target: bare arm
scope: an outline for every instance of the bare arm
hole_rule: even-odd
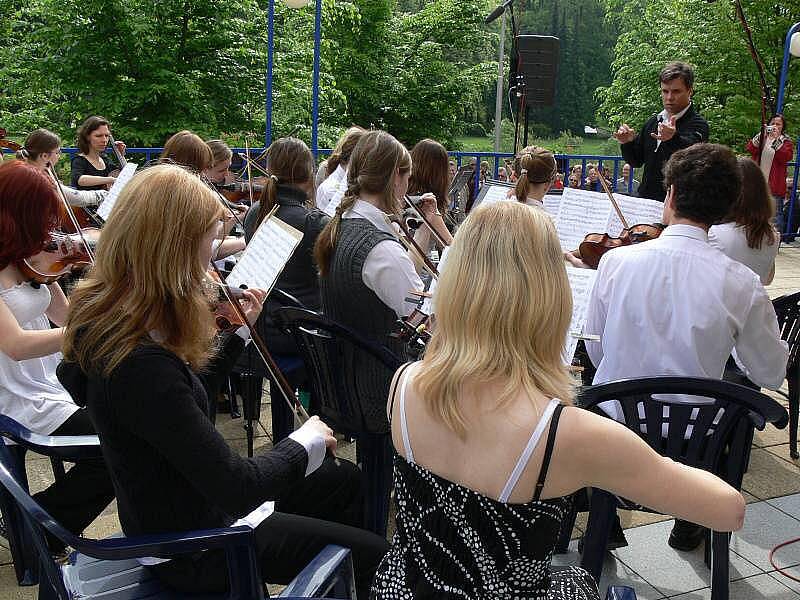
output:
[[[76,182],[81,186],[87,187],[91,186],[112,184],[116,181],[116,177],[106,176],[81,175]]]
[[[61,345],[63,334],[63,328],[43,330],[26,330],[22,329],[4,301],[0,300],[0,350],[13,360],[18,361],[47,356],[61,350]]]
[[[61,288],[56,282],[48,285],[51,295],[51,301],[45,314],[51,322],[60,327],[65,324],[69,307],[69,302]]]
[[[745,504],[742,494],[711,473],[683,465],[659,455],[635,434],[616,421],[586,411],[571,409],[570,425],[564,429],[572,450],[563,457],[562,468],[569,470],[580,486],[598,487],[663,513],[706,526],[716,531],[735,531],[743,526]]]

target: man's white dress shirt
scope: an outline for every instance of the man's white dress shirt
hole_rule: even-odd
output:
[[[385,240],[377,244],[367,255],[362,271],[362,280],[380,299],[400,317],[408,316],[417,305],[417,298],[410,302],[406,301],[411,290],[423,291],[423,284],[406,250],[398,243],[393,240]],[[360,199],[342,215],[343,219],[359,218],[366,219],[379,230],[396,235],[392,225],[386,222],[385,213],[372,204]]]
[[[771,389],[779,388],[785,376],[788,347],[780,338],[776,316],[770,300],[757,275],[746,266],[729,258],[709,244],[706,232],[697,226],[669,225],[658,239],[609,251],[600,261],[595,287],[590,298],[585,333],[600,335],[600,342],[586,342],[587,351],[597,370],[593,383],[651,376],[689,376],[721,378],[728,358],[733,349],[740,367],[754,384]]]

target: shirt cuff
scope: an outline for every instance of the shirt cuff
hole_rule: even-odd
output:
[[[243,325],[236,329],[235,334],[240,337],[245,341],[245,345],[250,340],[251,336],[250,331],[248,326]]]
[[[308,476],[320,467],[324,460],[326,453],[325,438],[320,433],[307,429],[301,428],[291,433],[288,437],[304,447],[308,455],[307,469],[305,475]]]

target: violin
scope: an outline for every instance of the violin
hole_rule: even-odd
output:
[[[256,195],[260,195],[264,187],[263,185],[255,181],[243,180],[238,180],[233,182],[224,184],[216,185],[217,188],[228,201],[234,203],[238,203],[243,202],[249,206],[251,197]]]
[[[401,232],[396,234],[398,239],[402,244],[434,279],[438,279],[439,274],[437,268],[430,260],[425,252],[419,246],[414,239],[405,222],[404,218],[393,214],[388,214],[384,216],[387,223],[392,224],[396,224],[399,228]]]
[[[601,257],[609,250],[620,247],[651,240],[659,237],[665,227],[662,223],[648,224],[640,224],[629,226],[617,203],[611,190],[601,170],[597,168],[596,172],[600,183],[607,195],[624,227],[619,236],[611,236],[607,233],[591,233],[587,234],[577,250],[572,253],[579,258],[590,268],[597,269]]]
[[[101,230],[94,228],[83,229],[81,234],[67,234],[59,232],[51,232],[50,237],[42,251],[17,263],[18,268],[26,280],[36,284],[50,284],[68,274],[85,269],[93,265],[91,251],[87,244],[96,245]]]
[[[612,249],[655,239],[659,237],[665,226],[659,222],[654,224],[639,224],[623,229],[619,236],[611,236],[606,233],[590,233],[585,236],[584,241],[580,244],[576,254],[587,266],[596,270],[600,260],[605,253]]]
[[[395,330],[390,333],[390,337],[397,339],[405,343],[410,356],[415,359],[419,359],[422,355],[432,335],[432,331],[434,324],[434,316],[428,314],[417,308],[412,311],[407,317],[399,319],[396,324]]]
[[[245,297],[242,289],[230,287],[223,283],[218,273],[212,269],[207,272],[208,279],[207,283],[209,287],[213,287],[216,292],[216,296],[211,302],[211,308],[215,315],[215,323],[219,331],[228,331],[239,327],[245,324],[240,315],[232,304],[238,302]]]

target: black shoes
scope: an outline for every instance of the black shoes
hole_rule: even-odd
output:
[[[669,546],[677,550],[687,552],[696,549],[706,537],[708,531],[705,527],[691,523],[687,521],[676,519],[675,524],[670,534],[668,541]]]

